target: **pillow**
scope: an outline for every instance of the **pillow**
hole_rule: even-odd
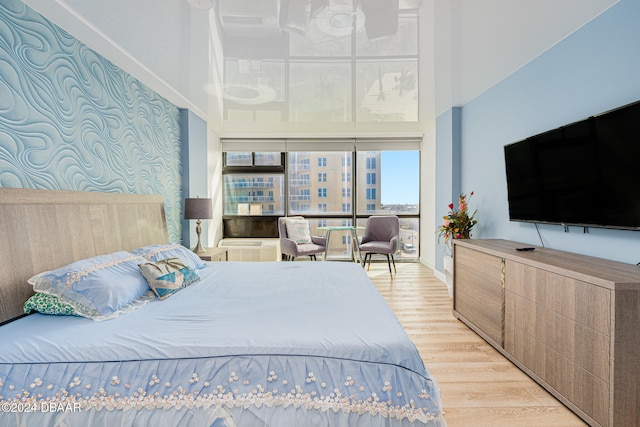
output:
[[[25,302],[23,307],[26,314],[29,314],[33,312],[38,312],[43,314],[56,315],[78,315],[75,311],[72,305],[61,301],[56,295],[47,294],[47,293],[38,292],[33,295]]]
[[[296,242],[297,244],[312,243],[309,226],[308,220],[304,219],[295,219],[287,218],[285,220],[285,224],[288,238]]]
[[[160,300],[163,300],[179,290],[201,279],[195,271],[188,267],[181,259],[174,257],[155,262],[152,262],[139,265],[140,270],[154,292]]]
[[[138,265],[147,261],[145,259],[127,252],[122,251],[110,254],[98,256],[78,261],[57,269],[41,273],[32,277],[28,281],[36,292],[41,292],[56,296],[73,307],[78,314],[97,320],[101,320],[118,315],[118,311],[143,296],[149,289],[147,282],[140,273]]]
[[[179,244],[158,244],[154,245],[149,245],[135,249],[130,253],[143,257],[147,261],[159,261],[168,258],[177,257],[184,261],[188,267],[195,270],[205,268],[207,264],[192,251]]]

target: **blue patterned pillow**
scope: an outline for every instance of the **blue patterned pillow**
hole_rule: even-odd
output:
[[[138,264],[146,262],[145,258],[122,251],[110,254],[98,256],[74,262],[58,269],[41,273],[29,279],[28,283],[32,285],[35,291],[55,295],[65,302],[72,305],[77,314],[97,320],[109,318],[118,314],[119,310],[143,296],[149,289],[147,282],[139,272]]]
[[[195,270],[205,268],[207,264],[192,251],[179,244],[158,244],[154,245],[150,245],[134,249],[131,253],[142,257],[149,261],[158,261],[169,258],[177,257],[184,261],[188,267]]]
[[[55,295],[39,292],[38,292],[33,295],[25,302],[23,307],[26,314],[29,314],[33,312],[38,312],[43,314],[56,315],[78,315],[71,304],[66,303],[62,301]]]
[[[201,279],[197,273],[186,265],[182,259],[174,257],[154,262],[140,264],[139,267],[141,272],[158,298],[162,300],[170,296],[179,290]]]

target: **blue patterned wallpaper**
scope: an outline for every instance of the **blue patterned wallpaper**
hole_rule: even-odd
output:
[[[11,187],[148,194],[161,194],[164,198],[170,241],[179,242],[181,237],[181,172],[179,111],[177,107],[37,13],[18,0],[1,0],[0,5],[0,187]]]

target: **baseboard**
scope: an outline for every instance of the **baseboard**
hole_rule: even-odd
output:
[[[444,284],[446,284],[446,281],[445,274],[434,269],[433,272],[434,277],[440,281]]]
[[[439,272],[441,271],[436,270],[435,265],[432,265],[432,263],[428,262],[423,258],[420,258],[420,263],[421,263],[431,269],[432,269],[434,277],[446,285],[446,278],[444,272]]]

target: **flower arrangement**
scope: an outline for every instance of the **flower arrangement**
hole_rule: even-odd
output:
[[[458,203],[458,209],[454,209],[454,203],[449,204],[449,213],[443,217],[444,221],[438,230],[439,234],[439,241],[443,236],[446,244],[451,239],[467,239],[471,237],[471,231],[478,221],[474,218],[477,211],[476,209],[470,216],[468,212],[468,203],[475,192],[471,192],[468,197],[464,194],[460,195]]]

